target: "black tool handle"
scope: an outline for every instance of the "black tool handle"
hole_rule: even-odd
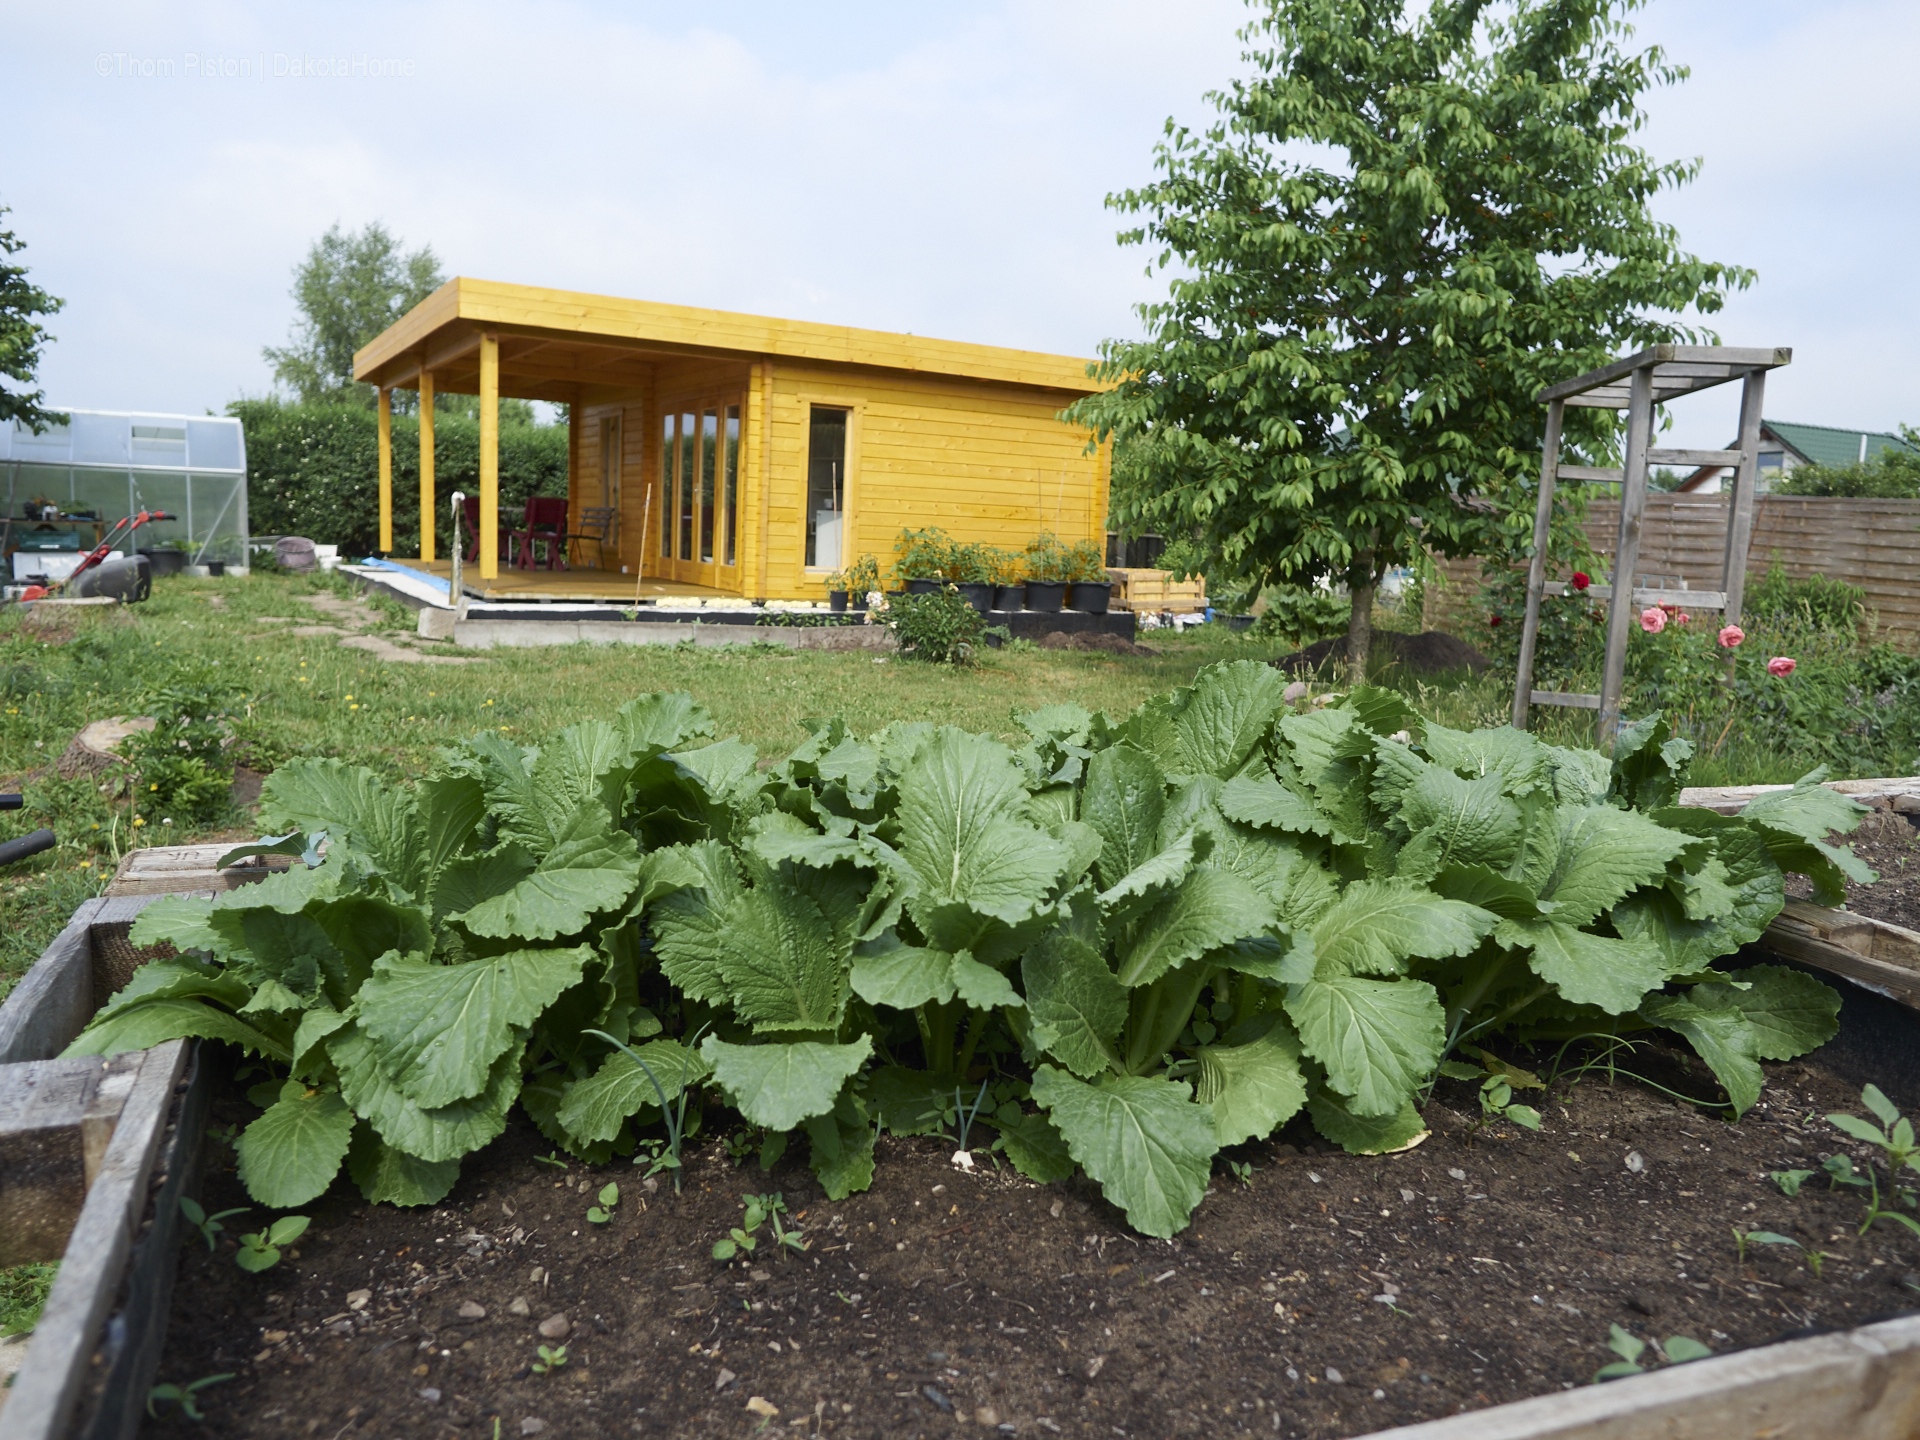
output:
[[[25,859],[54,847],[57,842],[57,835],[50,829],[40,829],[22,837],[0,844],[0,865],[6,865]]]
[[[0,811],[21,809],[25,800],[21,794],[0,794]]]

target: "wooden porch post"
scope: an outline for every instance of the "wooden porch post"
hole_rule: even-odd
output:
[[[420,558],[423,563],[435,560],[435,500],[434,381],[432,372],[423,369],[419,377],[419,448]]]
[[[390,555],[393,548],[392,493],[391,392],[390,387],[380,386],[377,395],[379,542],[379,552],[384,557]]]
[[[499,349],[496,335],[482,334],[479,353],[479,420],[480,428],[479,483],[480,491],[479,556],[480,572],[483,580],[494,580],[498,574],[498,437]]]
[[[581,449],[583,434],[583,416],[578,391],[568,405],[568,476],[567,480],[568,510],[568,530],[579,531],[584,494],[581,473]]]

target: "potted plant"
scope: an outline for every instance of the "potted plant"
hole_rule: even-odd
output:
[[[1025,552],[1026,581],[1024,603],[1027,610],[1051,613],[1060,612],[1071,573],[1069,551],[1051,531],[1043,530],[1030,541]]]
[[[882,577],[878,560],[873,554],[868,553],[863,555],[844,572],[844,577],[849,594],[849,607],[856,612],[864,612],[868,608],[871,596],[882,589]]]
[[[844,614],[848,608],[851,582],[848,569],[834,570],[825,578],[828,594],[830,612],[834,614]]]
[[[1024,608],[1025,590],[1022,555],[996,546],[989,550],[994,590],[992,609],[1003,612],[1018,612]]]
[[[953,545],[945,531],[938,527],[927,527],[921,530],[903,529],[896,540],[894,574],[908,594],[930,593],[942,587],[946,581]]]
[[[1112,583],[1105,566],[1101,548],[1091,540],[1075,543],[1068,552],[1070,591],[1067,602],[1070,609],[1091,614],[1105,614],[1110,608]]]
[[[948,579],[975,610],[985,616],[993,607],[994,592],[993,551],[989,546],[967,543],[955,543],[950,548],[946,570]]]

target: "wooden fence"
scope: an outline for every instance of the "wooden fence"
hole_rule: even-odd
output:
[[[1908,649],[1920,648],[1920,500],[1759,496],[1747,562],[1749,589],[1775,562],[1796,579],[1819,574],[1860,587],[1884,637]],[[1650,494],[1643,524],[1637,584],[1718,590],[1721,584],[1729,499],[1725,496]],[[1479,613],[1480,565],[1477,560],[1438,560],[1445,585],[1429,588],[1424,621],[1430,628],[1453,629],[1473,625]],[[1619,501],[1608,499],[1591,502],[1585,528],[1596,553],[1610,559],[1617,541]]]

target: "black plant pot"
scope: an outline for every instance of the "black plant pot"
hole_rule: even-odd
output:
[[[984,615],[991,610],[996,587],[988,583],[962,582],[956,587],[962,597],[979,613]]]
[[[151,576],[157,578],[178,574],[185,568],[187,557],[183,550],[171,548],[140,549],[137,553],[148,558]]]
[[[1001,612],[1020,612],[1024,607],[1025,584],[995,586],[993,608]]]
[[[848,608],[855,613],[864,613],[869,609],[868,592],[856,592],[849,595]]]
[[[1076,582],[1072,584],[1068,603],[1070,608],[1076,611],[1092,614],[1103,614],[1109,611],[1112,593],[1112,583],[1104,582]]]
[[[217,561],[209,561],[207,565],[208,575],[214,577],[224,577],[226,567],[225,562]]]
[[[912,595],[918,595],[936,592],[942,588],[945,582],[936,578],[909,578],[906,583],[906,593]]]
[[[1061,611],[1067,586],[1065,582],[1052,582],[1029,580],[1025,585],[1025,608],[1032,612],[1054,613]]]
[[[830,613],[841,614],[847,611],[849,598],[847,590],[829,590],[829,599]]]

